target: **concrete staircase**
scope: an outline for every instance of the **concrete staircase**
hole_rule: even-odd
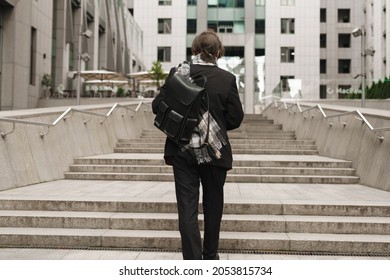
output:
[[[246,117],[243,126],[229,134],[235,159],[234,164],[234,169],[229,172],[226,182],[249,183],[312,183],[351,184],[358,183],[359,178],[355,176],[355,170],[351,168],[352,163],[347,161],[329,160],[322,161],[310,156],[318,155],[318,151],[313,140],[296,140],[294,132],[283,131],[281,125],[273,124],[273,121],[260,117]],[[114,153],[127,154],[129,155],[120,159],[114,158],[93,158],[87,157],[75,159],[75,164],[70,167],[70,171],[65,174],[65,178],[79,180],[115,180],[138,181],[173,181],[172,168],[163,164],[162,160],[141,160],[134,154],[145,153],[162,153],[166,137],[156,129],[144,130],[141,139],[124,139],[119,141],[114,149]],[[262,155],[255,158],[240,155]]]
[[[368,254],[390,254],[390,199],[374,200],[373,196],[366,200],[352,200],[353,193],[368,192],[370,188],[356,185],[359,180],[351,166],[351,162],[320,157],[312,140],[296,140],[293,132],[282,131],[282,127],[260,116],[246,116],[244,126],[230,134],[233,149],[235,153],[234,169],[229,172],[226,188],[226,203],[223,219],[220,246],[220,250],[249,251],[275,251]],[[112,154],[78,158],[65,175],[67,180],[58,182],[57,186],[64,194],[68,185],[76,184],[87,194],[81,199],[70,196],[22,197],[17,199],[10,196],[0,197],[0,245],[18,246],[91,247],[107,247],[146,248],[174,250],[180,250],[180,238],[177,229],[177,216],[173,190],[172,168],[165,166],[162,160],[163,135],[156,130],[146,130],[140,139],[124,139],[119,141]],[[298,200],[301,191],[313,196],[325,188],[339,191],[331,197],[341,196],[344,188],[350,190],[351,200],[330,200],[323,196],[321,200]],[[89,196],[86,190],[92,185],[99,185],[102,192],[111,190],[119,193],[124,189],[132,189],[133,197],[125,197],[117,199]],[[259,194],[268,192],[270,198],[272,192],[277,193],[278,199],[255,199]],[[241,193],[244,199],[239,199],[237,193]],[[202,215],[199,222],[203,228]],[[382,197],[380,192],[376,197]]]

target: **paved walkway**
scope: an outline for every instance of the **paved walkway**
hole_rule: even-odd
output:
[[[172,182],[138,182],[116,181],[92,181],[58,180],[0,192],[0,199],[33,199],[91,201],[154,201],[175,202],[174,187]],[[383,205],[390,206],[390,193],[361,185],[332,185],[310,184],[264,184],[242,183],[226,183],[225,188],[225,202],[250,202],[293,203],[340,204],[359,204]],[[181,259],[181,253],[161,252],[146,252],[119,250],[74,250],[52,249],[30,249],[0,248],[0,259],[108,259]],[[389,259],[389,257],[383,258],[378,257],[336,256],[322,255],[317,256],[305,255],[259,254],[239,254],[221,253],[221,259],[263,259],[272,260],[295,259]]]

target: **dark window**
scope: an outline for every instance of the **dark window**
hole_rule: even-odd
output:
[[[159,5],[163,6],[167,6],[172,4],[172,0],[159,0]]]
[[[158,33],[161,34],[171,34],[171,30],[172,22],[171,24],[172,20],[170,19],[158,19]]]
[[[281,76],[280,79],[281,89],[283,92],[287,91],[291,91],[290,90],[288,82],[288,79],[293,79],[296,77],[292,76]]]
[[[293,47],[281,47],[281,62],[293,63],[295,60],[295,48]]]
[[[350,72],[351,64],[351,60],[349,59],[339,59],[338,62],[338,73],[341,74],[348,74],[352,72]]]
[[[37,32],[36,28],[32,27],[31,29],[31,33],[30,52],[30,83],[31,85],[35,85],[36,67],[36,61],[37,43]]]
[[[192,49],[190,48],[186,48],[186,61],[191,61],[192,59]]]
[[[320,33],[320,48],[326,48],[327,44],[327,35],[322,33],[321,35]]]
[[[170,62],[171,60],[171,47],[158,47],[158,53],[157,58],[158,56],[158,61],[165,62]]]
[[[197,4],[197,0],[187,0],[187,5],[190,6],[196,6]]]
[[[320,74],[326,74],[327,70],[327,60],[323,59],[321,59],[320,62]]]
[[[265,54],[265,49],[261,49],[257,48],[255,50],[255,55],[256,57],[260,56],[264,56]]]
[[[187,34],[195,34],[197,30],[196,24],[197,26],[197,20],[195,19],[187,19]]]
[[[261,19],[257,19],[256,21],[255,19],[255,33],[258,34],[265,34],[265,20]]]
[[[326,99],[327,97],[327,86],[325,85],[320,85],[320,99]]]
[[[295,32],[295,19],[293,18],[282,18],[281,21],[281,33],[284,34],[294,34]]]
[[[339,48],[350,48],[351,46],[351,34],[347,33],[343,34],[339,34],[338,44]]]
[[[224,56],[227,57],[237,56],[240,57],[244,57],[244,53],[245,51],[244,47],[226,46],[225,45],[225,49]]]
[[[327,10],[325,8],[321,8],[323,9],[320,9],[320,22],[325,23],[327,19]]]
[[[338,23],[349,23],[350,21],[350,9],[338,9]]]

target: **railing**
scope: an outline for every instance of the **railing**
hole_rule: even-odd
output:
[[[66,121],[68,118],[72,117],[74,112],[85,114],[90,116],[89,120],[83,120],[84,124],[87,124],[92,118],[92,116],[95,116],[103,118],[100,122],[100,124],[103,124],[107,118],[111,116],[116,109],[121,108],[131,111],[135,113],[139,111],[142,105],[146,106],[150,106],[150,102],[140,101],[139,103],[135,104],[126,105],[122,105],[116,102],[110,109],[107,114],[101,114],[84,110],[77,109],[70,107],[59,116],[55,121],[51,123],[32,121],[25,120],[21,119],[9,118],[4,118],[0,117],[0,122],[8,122],[13,123],[13,129],[7,132],[2,131],[0,135],[5,140],[6,136],[14,132],[17,124],[23,124],[39,126],[43,126],[48,129],[44,132],[40,132],[40,137],[43,138],[49,133],[49,128],[55,126],[62,120]],[[130,108],[130,106],[135,106],[133,105],[137,105],[136,109]],[[122,114],[122,118],[123,116],[126,114]],[[130,116],[133,117],[133,115]]]
[[[329,122],[326,120],[337,118],[339,123],[345,127],[349,123],[341,121],[341,117],[349,115],[355,115],[355,118],[360,121],[368,127],[370,131],[374,132],[376,137],[382,142],[384,139],[384,135],[377,135],[378,132],[385,131],[390,131],[390,127],[384,127],[374,128],[371,124],[361,112],[357,109],[350,111],[338,114],[327,116],[323,108],[319,104],[310,107],[303,110],[301,105],[297,102],[276,101],[276,99],[273,103],[276,108],[288,110],[290,112],[297,113],[292,108],[297,108],[298,112],[302,113],[304,118],[306,119],[305,113],[308,113],[314,110],[317,110],[330,126],[333,126],[333,122]],[[316,115],[311,115],[312,119]]]

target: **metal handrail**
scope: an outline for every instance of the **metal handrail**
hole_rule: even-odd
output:
[[[11,134],[15,131],[16,123],[30,125],[43,126],[47,127],[47,131],[39,133],[41,138],[42,138],[49,133],[49,128],[57,125],[61,120],[65,120],[70,117],[65,117],[70,113],[75,112],[90,115],[91,117],[94,116],[103,117],[104,119],[100,121],[100,124],[103,124],[106,119],[111,116],[114,111],[118,108],[123,108],[133,112],[138,112],[142,105],[150,106],[149,102],[140,101],[135,109],[130,108],[129,106],[133,106],[138,103],[127,105],[123,105],[116,103],[112,106],[107,114],[101,114],[84,110],[77,109],[70,107],[59,116],[56,120],[51,123],[34,121],[30,121],[21,119],[9,118],[0,117],[0,122],[9,122],[13,123],[13,129],[7,132],[3,131],[0,134],[3,139],[5,139],[7,135]],[[84,124],[88,123],[91,119],[87,120],[89,121],[84,120]]]
[[[371,124],[361,112],[357,109],[350,111],[338,114],[327,116],[320,104],[317,104],[308,108],[304,110],[302,110],[301,106],[298,102],[294,103],[290,103],[289,102],[290,106],[287,105],[288,102],[284,101],[276,101],[275,99],[274,104],[276,108],[283,109],[280,105],[283,105],[284,109],[288,110],[295,106],[299,109],[297,110],[304,115],[304,113],[317,109],[321,113],[322,117],[326,120],[334,118],[338,118],[339,119],[339,123],[343,125],[344,127],[349,123],[345,122],[342,122],[340,118],[340,117],[350,115],[355,115],[355,118],[359,120],[369,128],[374,133],[382,131],[390,131],[390,127],[384,127],[374,128]],[[378,139],[382,141],[384,140],[384,136],[379,136],[375,134],[375,135]],[[333,126],[333,122],[326,122],[331,126]],[[314,115],[312,115],[312,118],[314,118]],[[303,117],[306,119],[306,116]]]

